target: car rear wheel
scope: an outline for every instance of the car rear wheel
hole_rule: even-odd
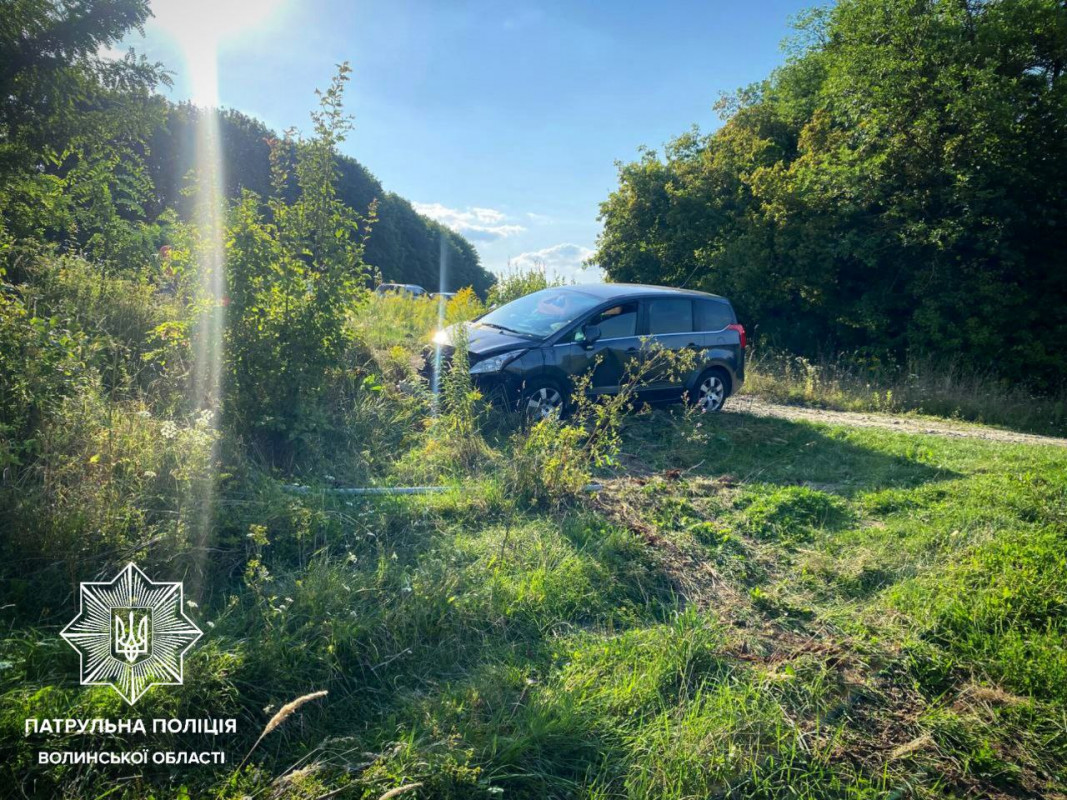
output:
[[[717,412],[721,410],[729,393],[729,378],[723,370],[715,368],[707,371],[700,376],[692,402],[699,410],[705,413]]]
[[[523,392],[520,402],[520,411],[534,422],[554,416],[561,417],[566,413],[566,403],[563,393],[554,383],[543,381],[530,384]]]

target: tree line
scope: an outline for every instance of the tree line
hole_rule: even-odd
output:
[[[385,281],[420,284],[432,291],[439,288],[442,252],[447,265],[447,291],[469,286],[484,297],[495,277],[481,266],[477,252],[467,239],[437,222],[418,214],[407,200],[394,193],[385,191],[377,179],[358,160],[338,153],[336,184],[339,198],[354,210],[366,215],[375,202],[377,215],[365,247],[364,259]],[[191,218],[193,199],[183,191],[186,177],[194,167],[196,126],[199,110],[193,104],[183,103],[170,107],[165,122],[152,132],[146,166],[156,189],[158,209],[177,208],[183,218]],[[219,137],[226,194],[233,200],[246,188],[266,197],[271,194],[270,144],[284,138],[255,119],[231,109],[219,113]],[[285,199],[292,200],[297,189],[290,181],[284,189]]]
[[[725,123],[710,135],[693,130],[619,168],[619,186],[600,207],[604,225],[595,258],[612,279],[681,285],[729,295],[762,343],[805,355],[846,350],[870,359],[944,358],[1046,390],[1059,387],[1067,360],[1067,112],[1067,5],[1059,0],[841,0],[835,6],[803,14],[788,45],[788,61],[763,81],[720,99],[717,107]]]
[[[146,0],[112,0],[108,2],[53,0],[5,0],[0,18],[0,249],[10,257],[11,248],[40,243],[82,254],[107,268],[134,271],[150,261],[174,238],[174,222],[190,219],[192,201],[188,190],[195,160],[196,107],[168,102],[157,91],[171,82],[165,66],[130,53],[117,60],[100,55],[147,22],[150,12]],[[350,157],[336,154],[338,197],[358,213],[367,216],[376,200],[375,221],[365,248],[365,262],[385,280],[419,283],[436,290],[442,256],[448,261],[449,291],[469,284],[483,296],[495,279],[480,264],[474,247],[458,234],[416,213],[406,200],[385,190],[367,169]],[[246,188],[268,198],[271,192],[270,142],[284,140],[257,121],[232,110],[220,113],[220,136],[228,197],[235,201]],[[294,179],[281,188],[289,201],[299,192]]]

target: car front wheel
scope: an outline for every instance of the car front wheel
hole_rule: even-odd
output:
[[[520,411],[533,421],[537,421],[555,416],[560,417],[565,414],[566,406],[564,395],[555,384],[547,382],[540,382],[532,384],[524,390],[520,403]]]

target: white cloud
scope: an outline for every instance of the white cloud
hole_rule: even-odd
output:
[[[470,207],[465,210],[453,209],[438,203],[422,203],[414,202],[413,207],[418,213],[428,217],[473,240],[490,241],[514,235],[526,231],[523,226],[507,222],[508,216],[495,209],[476,207]]]
[[[597,266],[586,267],[582,264],[593,255],[594,251],[590,248],[570,243],[561,243],[541,250],[525,252],[509,260],[508,270],[525,270],[541,268],[550,276],[558,276],[565,279],[580,282],[597,282],[603,280],[603,274]]]
[[[101,46],[97,51],[96,55],[102,59],[110,61],[122,61],[129,51],[129,48],[124,49],[118,46]]]

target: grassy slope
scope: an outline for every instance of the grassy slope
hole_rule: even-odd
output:
[[[661,411],[631,418],[624,433],[631,474],[583,505],[555,513],[517,512],[492,481],[450,495],[369,502],[303,500],[296,515],[320,519],[328,546],[299,569],[249,579],[249,588],[210,612],[211,634],[190,660],[186,688],[149,694],[139,716],[238,714],[244,738],[224,743],[232,759],[247,749],[271,711],[304,692],[328,687],[330,698],[308,706],[265,741],[252,760],[267,772],[188,772],[189,783],[218,780],[225,796],[312,797],[351,781],[350,797],[375,797],[390,787],[421,781],[420,796],[609,797],[1046,795],[1064,791],[1067,564],[1067,454],[1063,450],[842,429],[727,414],[690,427],[677,415]],[[23,716],[122,715],[110,692],[71,688],[61,643],[36,646],[31,632],[21,650],[7,641],[3,722],[8,768],[25,779],[35,742],[16,742]],[[106,768],[42,776],[38,792],[56,778],[70,796],[96,796],[110,776]]]

